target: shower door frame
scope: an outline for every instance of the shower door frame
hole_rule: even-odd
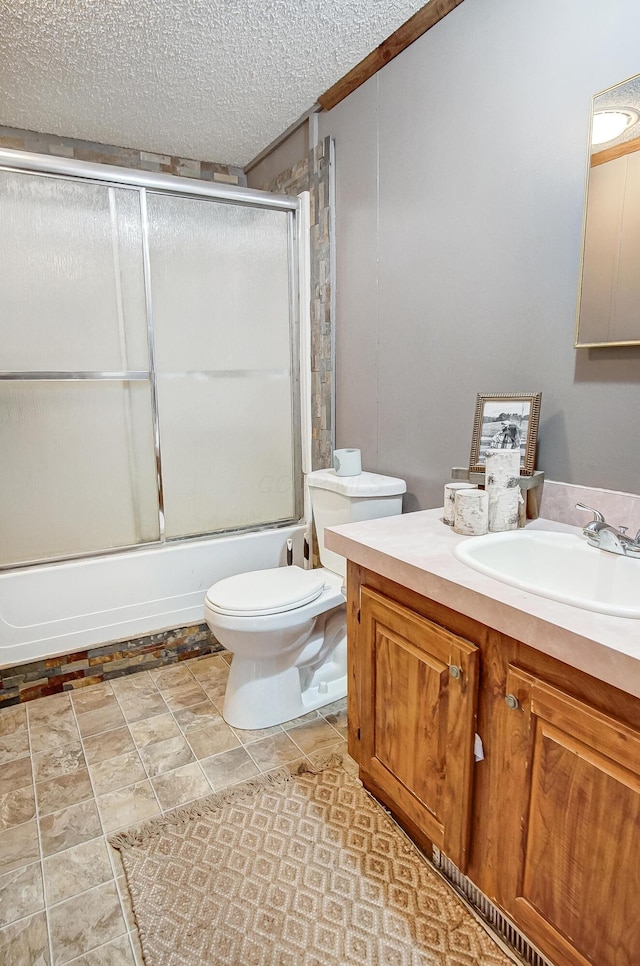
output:
[[[148,382],[150,387],[152,430],[154,449],[159,538],[129,545],[41,558],[13,564],[0,564],[0,572],[135,551],[232,534],[287,527],[304,520],[304,499],[302,475],[306,468],[303,440],[307,434],[302,422],[308,407],[302,404],[301,393],[307,381],[302,372],[301,345],[308,345],[308,313],[302,305],[308,242],[305,232],[309,222],[300,198],[231,185],[108,165],[0,148],[0,170],[133,190],[139,193],[142,236],[142,252],[149,370],[111,371],[61,371],[57,370],[15,371],[0,370],[0,381],[89,381]],[[293,452],[294,516],[285,520],[166,538],[156,369],[147,206],[147,191],[175,197],[201,199],[255,208],[279,210],[287,213],[289,280],[289,320],[291,355],[290,378]]]

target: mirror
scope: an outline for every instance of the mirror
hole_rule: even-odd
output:
[[[639,345],[640,341],[640,74],[594,97],[592,101],[590,162],[588,171],[583,236],[583,248],[575,343],[575,347]]]

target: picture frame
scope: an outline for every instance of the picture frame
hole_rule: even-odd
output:
[[[469,466],[470,473],[485,471],[487,449],[520,448],[520,474],[529,477],[534,471],[541,400],[541,392],[537,393],[478,393],[477,398]]]

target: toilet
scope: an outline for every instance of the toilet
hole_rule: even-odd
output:
[[[347,695],[346,650],[345,558],[324,547],[324,527],[400,514],[406,485],[403,480],[366,472],[350,477],[338,476],[333,469],[310,472],[306,478],[318,540],[321,568],[308,570],[292,566],[243,573],[218,581],[210,587],[205,596],[205,618],[217,640],[233,654],[222,714],[229,725],[245,730],[266,728],[301,716]]]

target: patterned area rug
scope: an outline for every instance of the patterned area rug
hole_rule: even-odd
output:
[[[231,789],[109,839],[120,849],[140,935],[146,966],[426,966],[512,966],[512,962],[431,868],[385,813],[334,757],[321,772],[304,771],[292,778],[286,770]]]

